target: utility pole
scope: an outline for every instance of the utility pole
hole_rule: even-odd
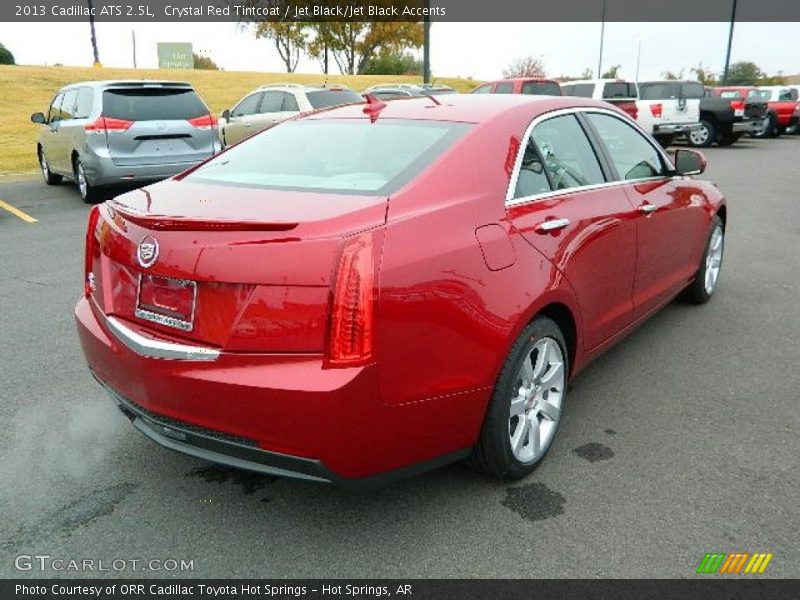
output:
[[[136,69],[137,67],[136,45],[136,41],[135,30],[131,29],[132,41],[132,48],[133,64],[133,68]]]
[[[603,58],[604,42],[604,38],[606,15],[606,0],[603,0],[602,9],[602,18],[601,31],[600,44],[599,55],[598,68],[597,75],[598,79],[602,77],[602,66]]]
[[[98,67],[102,66],[100,62],[95,30],[94,18],[93,13],[94,13],[94,9],[92,0],[87,0],[89,11],[89,17],[91,37],[91,41],[93,50],[94,60],[94,66]]]
[[[737,7],[737,0],[733,0],[728,40],[727,50],[722,80],[723,85],[727,84],[729,74],[730,60],[732,47],[732,43]]]
[[[638,87],[639,80],[640,66],[641,54],[643,38],[639,37],[638,39],[637,54],[636,67],[635,82]]]
[[[428,16],[430,5],[430,0],[425,0],[425,7],[426,9],[423,24],[423,78],[425,84],[431,84],[430,54],[430,26],[431,28],[430,17]]]

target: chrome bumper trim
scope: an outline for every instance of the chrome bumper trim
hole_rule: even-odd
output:
[[[218,359],[221,351],[211,348],[163,341],[143,336],[124,325],[117,318],[106,316],[106,323],[109,329],[121,343],[137,354],[149,358],[186,361],[214,361]]]

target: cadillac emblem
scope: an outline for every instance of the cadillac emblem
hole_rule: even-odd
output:
[[[142,239],[138,246],[137,257],[139,264],[144,268],[150,268],[156,261],[159,254],[159,246],[157,240],[151,236],[147,236]]]

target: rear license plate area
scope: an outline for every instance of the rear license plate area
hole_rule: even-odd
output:
[[[139,318],[165,326],[185,331],[192,331],[197,297],[197,284],[193,281],[169,278],[148,274],[139,274],[139,280],[135,316]]]

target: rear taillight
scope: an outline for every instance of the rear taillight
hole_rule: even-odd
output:
[[[217,120],[212,115],[208,114],[202,116],[191,119],[188,120],[188,123],[198,129],[202,129],[207,130],[214,128],[217,124]]]
[[[376,285],[375,232],[368,232],[347,239],[344,244],[336,275],[332,303],[328,350],[328,362],[331,366],[342,367],[367,364],[372,358],[373,350]]]
[[[102,116],[93,122],[84,126],[85,131],[93,133],[116,132],[123,132],[128,130],[134,123],[133,121]]]
[[[745,112],[745,102],[741,100],[731,101],[731,106],[734,111],[734,116],[739,117],[744,116]]]
[[[651,104],[650,107],[651,112],[653,117],[660,118],[662,115],[663,108],[662,104],[658,103],[659,104]]]
[[[95,246],[98,243],[96,231],[99,218],[99,206],[95,206],[89,211],[85,243],[85,258],[84,281],[84,293],[87,298],[90,297],[94,289],[93,265],[93,261]]]

